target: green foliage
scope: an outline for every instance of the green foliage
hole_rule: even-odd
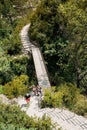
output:
[[[46,105],[49,104],[49,106],[56,107],[63,107],[72,108],[75,104],[77,99],[76,95],[77,96],[79,92],[78,90],[74,85],[70,84],[66,85],[68,84],[65,84],[61,85],[58,89],[58,90],[57,92],[54,87],[54,90],[50,90],[50,93],[49,90],[46,90],[44,100],[43,102],[47,102],[45,103]]]
[[[0,85],[0,94],[4,93],[3,92],[3,86]]]
[[[12,71],[10,65],[9,57],[7,57],[4,55],[3,57],[3,54],[0,58],[0,84],[4,84],[8,82],[12,79],[13,76]]]
[[[29,62],[26,58],[23,58],[24,62],[23,63],[22,58],[18,57],[18,54],[21,54],[22,45],[20,40],[20,36],[19,34],[23,26],[27,24],[30,20],[29,21],[32,12],[32,8],[30,8],[31,4],[32,6],[34,5],[35,7],[38,2],[37,0],[32,1],[22,0],[18,1],[18,0],[11,1],[13,0],[7,0],[5,1],[0,1],[0,35],[0,64],[1,62],[0,71],[0,84],[4,84],[10,81],[14,78],[15,75],[19,75],[24,74],[31,75],[30,79],[32,83],[32,84],[36,83],[36,79],[34,70],[34,66],[30,63]],[[10,56],[14,56],[14,55],[19,58],[13,59]],[[4,59],[2,58],[3,56],[4,54]],[[8,56],[9,54],[9,57]]]
[[[8,124],[2,123],[0,121],[0,130],[6,130],[4,129],[9,130],[16,130],[14,129],[19,130],[27,130],[29,129],[22,128],[21,126],[21,128],[12,124]]]
[[[83,116],[87,116],[87,101],[86,97],[85,97],[81,95],[77,95],[77,101],[74,108],[73,109],[74,112]]]
[[[83,97],[80,93],[80,91],[75,85],[71,84],[63,84],[58,87],[60,88],[57,88],[53,87],[52,89],[48,90],[46,89],[44,93],[44,99],[43,99],[41,104],[43,108],[44,107],[58,107],[62,108],[64,107],[69,109],[75,112],[76,113],[83,115],[86,115],[87,113],[87,101],[85,100],[84,99],[84,95]]]
[[[15,56],[11,57],[10,62],[10,66],[13,74],[18,76],[22,74],[28,75],[29,77],[29,84],[36,84],[37,83],[35,75],[35,70],[32,58],[31,57],[24,55],[19,56],[21,55],[16,55],[18,56],[13,57]]]
[[[23,55],[19,56],[21,55],[17,55],[14,57],[15,56],[11,57],[10,56],[8,57],[7,58],[4,52],[4,50],[3,52],[1,48],[0,51],[1,49],[0,56],[1,56],[0,59],[0,84],[4,84],[3,85],[12,80],[15,76],[19,76],[24,74],[30,76],[30,74],[32,78],[32,72],[33,74],[32,70],[34,69],[31,69],[33,65],[32,66],[33,62],[32,64],[31,63],[30,57],[29,59],[28,56]],[[30,64],[32,65],[30,65],[28,64]]]
[[[19,56],[13,57],[12,57],[10,61],[10,65],[12,72],[16,75],[27,74],[27,67],[29,58],[28,57],[23,55],[24,56],[17,55]]]
[[[0,114],[1,112],[0,117],[0,128],[1,128],[0,130],[6,130],[4,129],[9,130],[16,130],[14,129],[21,130],[30,130],[30,128],[34,129],[35,130],[46,130],[44,129],[53,130],[51,129],[55,126],[53,126],[50,119],[44,115],[41,120],[41,117],[40,119],[29,117],[29,116],[24,113],[26,112],[20,111],[20,108],[16,106],[2,105],[1,103],[0,108]]]
[[[19,0],[21,1],[16,0],[12,1],[11,0],[7,0],[5,1],[0,1],[0,15],[1,13],[0,22],[0,38],[3,43],[4,49],[6,53],[6,54],[13,55],[19,54],[21,53],[21,49],[22,47],[20,39],[19,34],[23,26],[27,24],[28,22],[29,24],[29,18],[32,12],[32,8],[30,8],[30,6],[32,3],[32,1],[30,2],[26,0]]]
[[[71,0],[64,4],[60,4],[59,8],[59,12],[61,12],[64,19],[64,22],[66,22],[65,26],[66,32],[67,32],[65,36],[66,36],[66,39],[67,37],[69,41],[69,45],[67,47],[67,51],[70,56],[69,57],[69,61],[72,65],[71,67],[75,66],[74,67],[75,72],[74,73],[76,74],[75,79],[75,81],[78,87],[82,86],[83,83],[83,87],[85,85],[83,81],[84,80],[86,75],[87,75],[87,63],[84,61],[86,61],[87,53],[86,49],[87,47],[87,41],[86,43],[87,35],[87,25],[86,27],[87,21],[87,14],[85,10],[87,9],[86,7],[84,10],[83,6],[86,4],[83,4],[87,1],[83,0],[85,1],[80,1],[80,0],[77,2],[78,1],[73,1]]]
[[[38,121],[39,125],[39,129],[43,130],[45,129],[52,130],[50,129],[55,128],[54,124],[52,127],[51,122],[51,120],[48,116],[47,119],[45,115],[40,119],[39,117]],[[50,123],[50,127],[49,125]],[[37,128],[37,127],[36,126],[36,128]]]
[[[29,35],[31,39],[31,40],[35,41],[40,44],[40,45],[42,48],[43,53],[47,64],[48,70],[49,70],[52,83],[54,83],[58,84],[57,80],[56,75],[59,75],[55,73],[57,72],[58,74],[57,70],[58,72],[58,59],[60,58],[58,50],[61,54],[63,51],[63,46],[65,46],[65,44],[63,40],[64,39],[60,37],[61,33],[61,31],[59,27],[59,22],[57,16],[57,10],[60,2],[59,2],[56,0],[55,1],[53,0],[49,1],[51,0],[46,1],[48,0],[43,0],[36,10],[34,14],[32,15],[31,20],[31,26],[29,31]],[[55,56],[55,61],[54,59]],[[56,78],[53,78],[54,77]]]
[[[24,95],[28,90],[28,76],[26,75],[20,75],[22,76],[17,77],[19,76],[16,77],[11,81],[4,85],[3,92],[8,98],[12,98],[17,97],[20,95]]]
[[[35,41],[40,44],[43,53],[45,58],[48,69],[50,73],[51,80],[53,85],[59,85],[60,83],[67,82],[76,83],[78,87],[84,87],[86,90],[86,79],[85,81],[87,74],[87,61],[86,63],[87,55],[87,41],[86,43],[87,35],[87,7],[85,6],[86,0],[80,0],[76,1],[70,0],[60,0],[62,1],[54,0],[43,0],[38,7],[34,12],[31,18],[31,25],[29,34],[31,38],[31,40]]]
[[[74,106],[77,101],[77,95],[80,95],[80,91],[75,85],[71,84],[63,84],[65,85],[61,85],[59,89],[59,92],[63,94],[62,95],[63,106],[67,107],[71,109],[73,108],[71,107],[75,107]]]

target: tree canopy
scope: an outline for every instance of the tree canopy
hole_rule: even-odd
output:
[[[58,84],[62,82],[70,82],[75,83],[78,87],[82,87],[83,85],[86,89],[87,69],[87,61],[86,63],[87,55],[87,7],[87,1],[85,0],[80,0],[76,1],[70,0],[42,0],[42,2],[41,3],[33,14],[31,18],[31,26],[29,34],[30,34],[31,40],[36,41],[42,48],[43,53],[45,57],[46,62],[51,76],[51,80],[53,84]]]
[[[21,1],[16,0],[12,1],[13,0],[1,0],[0,3],[0,58],[0,62],[1,60],[0,69],[0,77],[2,77],[0,80],[0,84],[4,84],[10,81],[16,75],[24,74],[28,74],[32,75],[31,77],[29,76],[33,82],[36,78],[35,76],[32,80],[31,78],[35,74],[34,70],[35,71],[33,66],[31,67],[32,60],[28,62],[29,59],[23,57],[21,59],[17,56],[17,60],[11,57],[21,54],[22,54],[22,47],[21,42],[19,36],[20,31],[24,25],[25,25],[30,22],[31,22],[31,26],[29,31],[29,35],[31,40],[37,42],[41,47],[42,52],[44,56],[47,67],[49,72],[51,83],[52,85],[56,85],[57,86],[62,83],[65,82],[69,82],[75,84],[79,87],[83,88],[87,91],[87,61],[86,63],[87,55],[87,5],[87,1],[85,0],[77,0],[79,1],[73,0],[40,0],[42,1],[34,0],[19,0]],[[4,62],[6,65],[1,66]],[[9,76],[9,73],[11,73],[11,76]],[[33,6],[34,8],[35,6],[34,11],[33,10]],[[22,61],[26,59],[25,62]],[[29,65],[29,68],[25,68],[28,67]]]
[[[30,58],[29,58],[26,56],[21,56],[21,57],[18,55],[22,55],[22,45],[21,43],[19,34],[23,26],[29,23],[29,18],[32,12],[31,3],[33,7],[33,5],[35,5],[37,0],[33,1],[35,2],[28,0],[13,0],[1,0],[0,3],[0,84],[3,85],[10,81],[15,77],[13,76],[20,76],[22,74],[28,75],[29,77],[30,73],[32,78],[31,70],[32,72],[30,65],[28,68],[28,64],[31,64]],[[32,80],[31,77],[30,79]]]

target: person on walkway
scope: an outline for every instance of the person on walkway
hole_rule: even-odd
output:
[[[39,96],[38,91],[38,86],[36,86],[36,96]]]
[[[23,104],[21,104],[21,108],[25,107],[29,107],[28,106],[30,102],[30,97],[32,96],[28,93],[24,96],[24,100],[27,102]]]
[[[42,90],[41,86],[38,85],[37,87],[38,91],[38,95],[41,95],[42,97]]]
[[[37,90],[36,91],[36,86],[33,86],[32,90],[33,90],[34,95],[36,96]]]
[[[29,104],[31,95],[27,93],[25,96],[26,103]]]

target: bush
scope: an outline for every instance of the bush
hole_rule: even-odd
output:
[[[80,94],[80,91],[75,85],[71,84],[66,84],[66,83],[61,85],[57,88],[59,89],[53,88],[49,90],[46,89],[44,92],[44,98],[41,103],[41,106],[44,107],[60,107],[60,108],[64,107],[69,109],[73,111],[78,114],[83,115],[87,114],[87,102],[85,99],[84,101],[84,96]]]
[[[0,130],[30,130],[22,127],[21,128],[12,124],[6,124],[1,122],[0,125]]]
[[[59,87],[57,91],[56,88],[52,88],[52,90],[45,90],[45,94],[44,99],[42,102],[42,107],[44,103],[45,105],[51,107],[49,106],[54,107],[65,107],[70,108],[75,104],[77,99],[76,100],[76,95],[80,93],[80,92],[74,85],[70,84],[66,85],[68,84],[63,84],[60,86]]]
[[[33,130],[52,130],[54,127],[51,122],[50,118],[49,118],[44,115],[41,120],[41,117],[40,119],[29,117],[29,116],[24,113],[26,112],[20,111],[20,108],[16,106],[12,106],[6,105],[1,104],[0,107],[0,130],[16,130],[14,129],[19,130],[30,130],[31,127]]]
[[[44,106],[48,107],[52,107],[52,100],[51,102],[52,98],[51,91],[47,89],[45,89],[44,92],[45,96],[44,94],[44,100],[42,100],[41,105],[42,107],[46,107]]]
[[[87,115],[87,102],[85,97],[81,95],[79,95],[77,99],[77,101],[74,108],[73,109],[74,112],[80,115],[85,116]]]
[[[7,84],[4,85],[3,90],[5,92],[3,92],[8,98],[12,98],[17,97],[20,95],[25,95],[25,94],[28,90],[28,76],[26,75],[23,75],[15,77],[12,81],[7,83]]]
[[[3,92],[3,86],[0,85],[0,94],[4,93]]]
[[[62,100],[63,106],[68,107],[66,108],[72,109],[77,101],[77,95],[80,95],[80,91],[75,85],[71,84],[66,84],[66,82],[63,86],[63,84],[59,87],[58,92],[59,94],[59,92],[63,94],[61,94],[62,98],[61,96]]]
[[[13,73],[15,75],[27,74],[27,66],[29,58],[28,57],[24,55],[22,56],[19,55],[17,56],[14,58],[15,57],[11,58],[10,62],[10,66]]]

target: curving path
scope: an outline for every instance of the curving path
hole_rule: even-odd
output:
[[[33,44],[29,41],[28,32],[30,25],[30,24],[27,25],[22,28],[24,29],[22,29],[20,34],[22,43],[23,45],[23,51],[26,55],[27,54],[31,53],[33,57],[35,68],[38,82],[39,86],[44,87],[50,87],[51,86],[50,83],[46,69],[44,61],[39,47]]]
[[[31,99],[29,107],[27,109],[25,106],[22,105],[27,103],[25,101],[24,99],[20,99],[18,100],[18,104],[21,106],[23,106],[21,109],[25,111],[26,111],[26,113],[30,116],[34,116],[36,115],[37,117],[41,117],[45,114],[50,117],[51,117],[52,121],[54,122],[56,126],[57,127],[52,130],[58,130],[59,126],[60,127],[64,130],[87,130],[87,118],[85,118],[74,113],[64,109],[52,108],[53,109],[48,108],[40,109],[39,105],[40,103],[41,98],[40,97],[32,96]],[[43,59],[41,53],[40,48],[34,45],[29,41],[28,32],[30,25],[29,23],[28,25],[24,26],[20,34],[22,43],[23,45],[23,51],[25,54],[32,53],[32,54],[34,61],[36,71],[38,82],[39,85],[43,87],[50,87],[50,84],[45,67]]]
[[[26,103],[25,100],[23,98],[18,100],[18,103],[21,107],[21,104],[23,107],[21,109],[22,110],[26,112],[26,114],[32,117],[33,117],[37,116],[38,118],[43,116],[45,113],[45,115],[50,117],[53,123],[55,123],[56,128],[52,129],[54,130],[58,130],[58,128],[62,128],[62,130],[87,130],[87,118],[85,118],[74,113],[69,111],[66,109],[50,108],[45,108],[41,109],[39,106],[39,103],[41,98],[36,96],[32,96],[31,98],[29,107],[25,107],[25,105],[23,106],[23,104],[27,104]]]

